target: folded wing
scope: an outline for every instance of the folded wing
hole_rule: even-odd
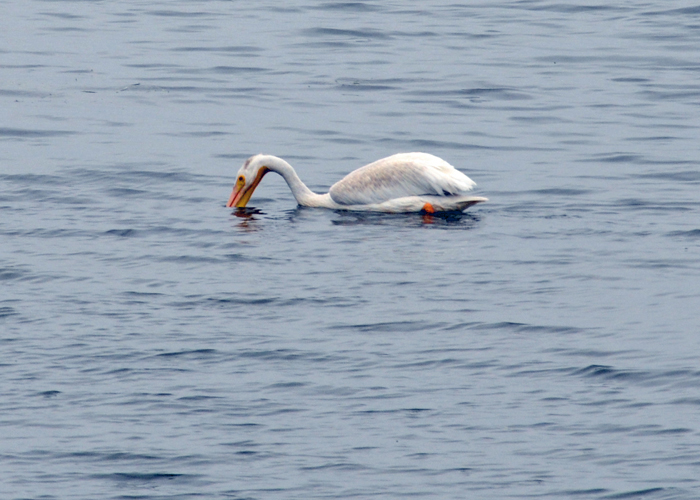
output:
[[[440,158],[426,153],[401,153],[371,163],[351,173],[330,188],[330,196],[336,203],[346,205],[358,205],[379,203],[398,198],[423,195],[448,196],[462,195],[472,189],[476,184],[468,177]]]

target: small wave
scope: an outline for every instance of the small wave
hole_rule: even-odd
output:
[[[656,172],[636,175],[639,178],[683,182],[700,182],[700,171],[695,170],[693,171],[683,170],[685,171],[667,172]]]
[[[371,39],[388,39],[392,37],[385,32],[378,30],[369,29],[363,30],[329,28],[310,28],[303,31],[305,35],[313,37],[328,37],[326,36],[338,37]]]
[[[274,350],[246,350],[235,353],[239,358],[258,359],[273,361],[297,361],[326,362],[340,359],[339,357],[312,352],[289,349],[278,349]]]
[[[6,281],[13,280],[25,277],[29,273],[22,269],[11,267],[0,268],[0,281]]]
[[[687,369],[683,370],[642,370],[620,369],[615,368],[609,365],[603,365],[593,364],[583,368],[570,370],[571,375],[592,378],[596,378],[613,381],[630,381],[647,386],[659,386],[680,383],[680,382],[694,386],[700,385],[700,372]]]
[[[188,11],[170,10],[166,10],[158,10],[146,11],[145,14],[161,17],[176,17],[195,18],[209,16],[214,16],[214,13],[204,12],[194,12]]]
[[[223,399],[221,398],[223,397],[219,396],[196,395],[192,396],[185,396],[177,398],[178,401],[183,401],[192,402],[212,400],[219,399]]]
[[[569,14],[586,13],[592,12],[595,13],[602,11],[622,11],[623,9],[616,6],[600,4],[601,5],[580,5],[561,3],[551,3],[553,4],[535,5],[528,7],[524,7],[528,10],[537,11],[544,11]]]
[[[692,7],[688,7],[673,9],[658,11],[651,11],[642,13],[642,15],[649,16],[670,15],[674,16],[681,15],[691,15],[700,14],[700,6],[696,6]]]
[[[666,212],[673,211],[683,212],[693,210],[688,204],[680,203],[664,203],[662,204],[657,201],[651,201],[644,199],[630,198],[628,199],[622,199],[617,201],[618,206],[640,210],[654,210]]]
[[[390,90],[395,89],[395,87],[373,83],[362,83],[356,82],[354,83],[339,83],[338,88],[342,90],[365,91],[375,91]]]
[[[87,458],[94,462],[104,461],[107,462],[133,462],[150,461],[165,460],[165,457],[161,457],[153,455],[122,452],[104,452],[82,451],[59,454],[60,458]]]
[[[641,490],[632,491],[620,493],[607,495],[601,498],[612,500],[615,500],[632,498],[636,498],[662,492],[666,489],[659,487],[656,488],[653,488]]]
[[[54,390],[47,390],[49,391],[44,391],[37,394],[39,396],[46,398],[52,398],[57,396],[62,393],[60,392],[62,391]]]
[[[316,466],[308,466],[300,467],[300,470],[305,471],[319,471],[335,469],[337,470],[352,471],[369,470],[369,467],[354,463],[338,462],[332,462]]]
[[[74,131],[62,130],[49,130],[27,129],[8,128],[0,127],[0,137],[30,138],[41,138],[62,136],[66,136],[76,134]]]
[[[237,55],[259,53],[265,50],[256,46],[250,46],[244,45],[242,46],[224,46],[218,47],[202,46],[190,47],[192,46],[170,48],[170,51],[177,52],[210,52],[233,53]]]
[[[106,479],[115,481],[121,483],[153,483],[170,482],[187,483],[199,478],[200,475],[172,473],[147,473],[126,472],[122,473],[98,474],[91,476],[97,479]]]
[[[284,383],[275,383],[270,385],[265,388],[268,389],[285,389],[285,390],[294,388],[298,388],[307,386],[307,384],[306,383],[298,382],[286,382]]]
[[[60,176],[41,174],[33,174],[27,173],[25,174],[0,174],[0,180],[13,183],[21,184],[30,187],[36,187],[40,185],[54,186],[64,182]]]
[[[155,356],[158,357],[188,357],[198,359],[200,359],[214,355],[219,353],[216,349],[198,349],[196,350],[177,351],[162,353]]]
[[[132,229],[113,229],[106,231],[104,234],[113,236],[126,237],[134,236],[136,234],[136,230]]]
[[[558,334],[563,333],[565,334],[578,333],[582,331],[580,328],[565,326],[537,325],[532,325],[523,323],[507,322],[501,322],[497,323],[481,323],[470,327],[477,330],[498,330],[505,329],[525,333],[551,333]]]
[[[217,66],[210,69],[211,72],[218,74],[235,75],[249,73],[257,73],[266,72],[270,69],[259,67],[235,66]]]
[[[635,154],[629,154],[621,153],[623,154],[606,155],[580,161],[589,162],[614,163],[637,163],[641,160],[642,156]]]
[[[354,330],[364,332],[416,332],[439,329],[443,327],[444,323],[431,323],[423,321],[398,321],[394,322],[390,322],[370,323],[350,325],[342,325],[332,326],[329,328],[336,330]]]
[[[122,187],[117,188],[112,188],[105,190],[109,194],[118,197],[142,197],[145,195],[150,194],[149,192],[141,189],[130,188]]]
[[[0,318],[3,318],[11,316],[18,314],[12,307],[2,306],[4,307],[0,307]]]
[[[700,238],[700,229],[692,229],[694,230],[682,231],[674,231],[666,234],[669,236],[674,237],[681,237],[685,238],[696,239]]]
[[[530,193],[542,195],[561,196],[578,196],[595,192],[592,190],[585,189],[563,188],[549,188],[545,189],[541,189],[523,192],[526,193]]]
[[[381,6],[363,2],[327,2],[311,8],[318,10],[338,11],[347,12],[374,12],[382,10]]]

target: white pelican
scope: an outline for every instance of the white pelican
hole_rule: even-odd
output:
[[[452,211],[461,211],[474,204],[487,201],[487,198],[464,195],[477,184],[468,177],[440,158],[429,154],[416,152],[396,154],[376,161],[354,171],[333,185],[327,193],[322,195],[312,192],[300,179],[290,164],[278,157],[260,154],[250,157],[239,170],[227,207],[245,207],[264,175],[271,171],[279,174],[286,180],[299,206],[318,207],[342,210],[387,212],[392,213],[420,212],[429,213]]]

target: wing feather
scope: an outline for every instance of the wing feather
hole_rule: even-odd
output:
[[[426,153],[400,153],[371,163],[354,171],[333,185],[328,192],[335,203],[346,205],[357,205],[379,203],[402,197],[426,195],[447,196],[462,195],[476,185],[471,179],[440,158]]]

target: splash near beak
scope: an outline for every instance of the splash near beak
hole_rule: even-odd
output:
[[[262,167],[258,172],[252,184],[247,188],[245,188],[245,181],[238,181],[234,186],[232,193],[226,206],[230,208],[234,206],[240,208],[245,207],[258,185],[264,176],[270,170],[266,167]]]

